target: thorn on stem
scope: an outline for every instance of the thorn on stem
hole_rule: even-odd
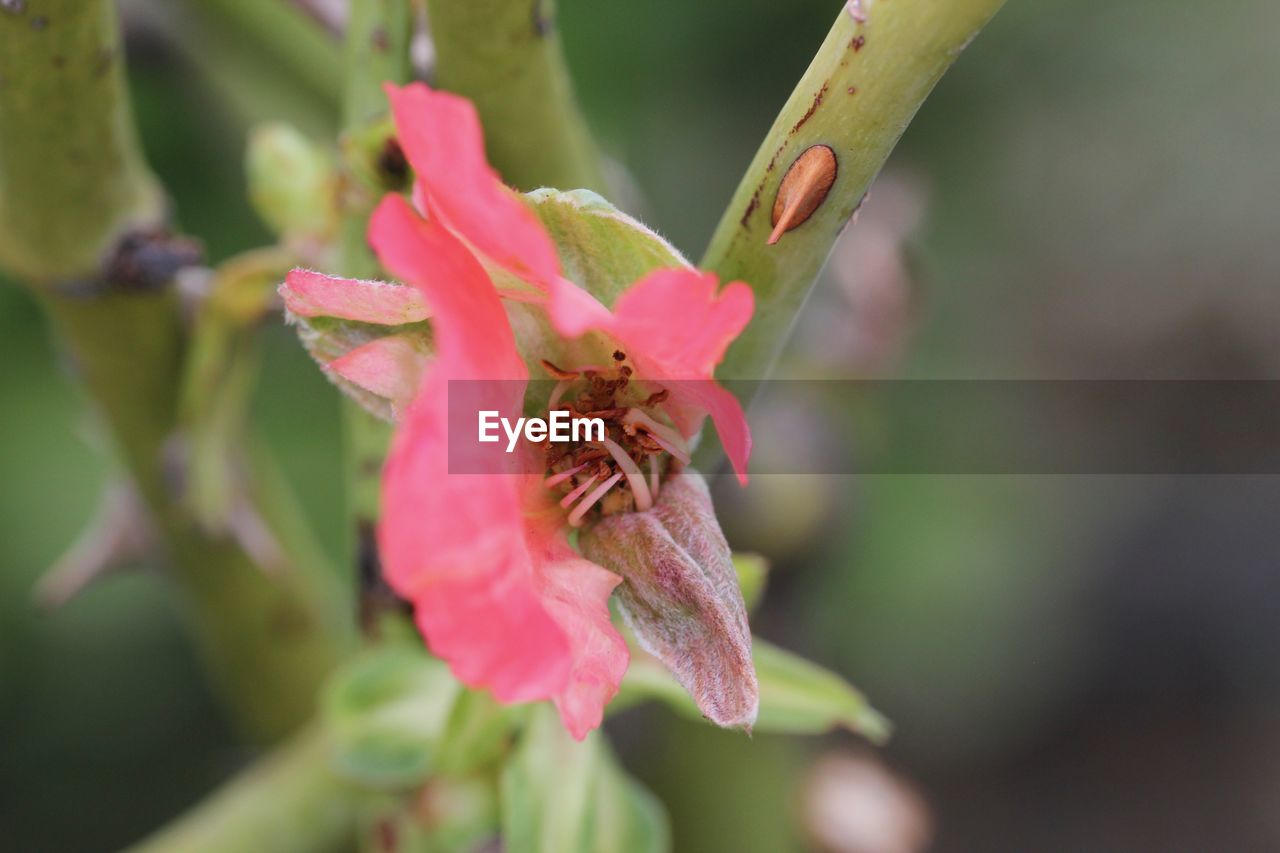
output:
[[[806,222],[825,200],[837,176],[838,167],[836,155],[830,147],[825,145],[815,145],[807,149],[796,159],[783,178],[774,202],[771,220],[774,228],[767,241],[769,245],[776,244],[784,233]]]
[[[96,580],[147,558],[157,550],[156,537],[139,496],[132,485],[123,482],[108,485],[103,491],[93,518],[79,537],[40,578],[34,590],[34,600],[44,609],[53,610],[63,606]]]

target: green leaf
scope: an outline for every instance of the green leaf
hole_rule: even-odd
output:
[[[475,853],[498,836],[498,800],[496,780],[491,774],[460,777],[433,777],[427,785],[411,794],[366,795],[362,797],[363,811],[359,832],[360,850],[366,853],[386,853],[389,849],[401,853]]]
[[[671,849],[670,831],[664,807],[654,794],[623,772],[606,750],[604,767],[596,793],[596,825],[594,853],[657,853]]]
[[[450,710],[461,688],[443,663],[412,647],[384,646],[364,654],[340,670],[329,685],[324,702],[324,720],[333,745],[332,762],[335,772],[354,782],[378,789],[403,790],[422,783],[434,769],[434,758]]]
[[[836,674],[798,656],[759,639],[753,638],[753,657],[760,689],[759,717],[753,732],[795,734],[821,734],[841,727],[862,735],[876,743],[885,743],[891,732],[891,724],[870,705],[862,694]],[[661,700],[683,716],[697,719],[702,718],[694,702],[657,660],[645,654],[633,654],[618,701],[624,708],[644,697]]]
[[[600,732],[592,732],[581,744],[572,740],[550,706],[535,707],[518,748],[501,775],[503,847],[509,853],[658,853],[671,847],[665,814],[657,800],[618,767]]]
[[[516,727],[524,718],[528,710],[527,706],[503,706],[487,693],[464,689],[459,692],[450,712],[436,760],[437,771],[444,774],[464,774],[491,764],[500,757],[510,744]]]
[[[587,290],[608,307],[620,293],[648,272],[661,267],[689,267],[689,262],[663,238],[633,218],[621,212],[597,194],[587,190],[560,191],[552,189],[539,189],[524,196],[556,245],[565,276]]]
[[[752,553],[733,553],[732,560],[742,595],[748,613],[753,612],[763,598],[770,564],[765,556]]]

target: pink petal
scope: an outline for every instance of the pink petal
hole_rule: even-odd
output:
[[[526,532],[519,476],[455,475],[449,473],[449,431],[460,426],[449,414],[449,382],[454,379],[527,378],[497,293],[474,258],[441,224],[423,221],[399,196],[388,196],[373,214],[370,238],[384,264],[395,274],[420,288],[435,310],[434,325],[437,356],[395,435],[383,479],[383,516],[378,533],[387,582],[416,605],[416,619],[430,648],[469,686],[489,688],[503,702],[553,697],[566,687],[573,660],[567,635],[543,604]],[[523,397],[523,382],[481,383],[492,391],[486,403],[507,417],[518,413]]]
[[[548,313],[557,332],[569,339],[577,338],[593,329],[614,330],[615,319],[611,312],[590,293],[570,280],[558,276],[550,284],[550,297],[547,303]]]
[[[611,593],[621,581],[620,577],[582,558],[570,547],[561,533],[548,562],[544,563],[540,572],[543,584],[544,605],[568,638],[572,651],[572,667],[566,687],[555,696],[555,703],[566,727],[574,738],[580,740],[601,724],[605,707],[616,693],[629,661],[629,652],[625,642],[612,624],[608,602]]]
[[[581,288],[561,278],[553,281],[548,308],[552,322],[560,333],[573,339],[595,328],[617,340],[636,366],[638,378],[662,382],[672,393],[668,409],[684,434],[689,436],[701,426],[700,413],[710,414],[740,482],[746,483],[751,440],[743,409],[734,396],[711,379],[729,344],[745,327],[754,311],[752,290],[740,281],[729,284],[718,293],[715,275],[685,268],[663,268],[647,274],[618,297],[612,313]]]
[[[387,195],[375,210],[370,220],[369,239],[385,268],[419,289],[435,310],[433,328],[436,349],[444,372],[452,379],[527,379],[527,368],[518,353],[505,309],[485,272],[465,246],[438,222],[425,220],[399,195]],[[523,388],[513,388],[512,392],[523,396]]]
[[[414,83],[401,88],[386,86],[402,147],[417,176],[418,188],[429,210],[441,216],[457,235],[491,260],[520,277],[540,283],[551,282],[560,272],[556,248],[535,216],[502,181],[486,160],[482,129],[473,104],[464,98],[430,89],[425,84]]]
[[[429,354],[422,349],[413,337],[406,335],[389,335],[360,346],[329,362],[325,369],[370,392],[391,402],[393,412],[398,414],[406,408],[421,384],[423,372],[430,360]]]
[[[613,308],[615,333],[622,339],[642,347],[644,360],[655,366],[661,365],[664,375],[670,378],[709,378],[730,344],[746,326],[753,314],[753,293],[745,283],[728,283],[717,296],[717,279],[714,274],[679,268],[654,270],[632,285],[618,297]]]
[[[667,385],[671,393],[667,408],[679,428],[684,423],[688,425],[681,431],[690,436],[700,427],[701,418],[691,421],[688,412],[709,414],[715,426],[722,446],[741,485],[748,483],[748,464],[752,447],[752,438],[745,414],[736,396],[712,380],[675,381]]]
[[[294,269],[289,272],[284,283],[279,290],[287,310],[296,315],[304,317],[330,317],[380,325],[399,325],[427,320],[429,312],[420,292],[415,288],[382,282],[335,277],[303,269]]]

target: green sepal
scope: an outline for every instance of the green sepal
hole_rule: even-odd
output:
[[[336,774],[363,787],[386,790],[406,790],[424,783],[434,770],[436,753],[453,704],[462,688],[443,663],[410,646],[386,645],[367,651],[335,673],[324,696],[323,717],[332,745],[331,763]]]
[[[634,282],[652,270],[665,267],[690,267],[689,262],[673,246],[654,231],[616,208],[596,193],[586,190],[561,191],[552,189],[539,189],[524,196],[554,242],[565,276],[585,289],[606,306],[611,306],[616,298]]]
[[[862,694],[837,674],[755,637],[752,646],[760,697],[759,714],[753,733],[822,734],[840,728],[862,735],[877,744],[887,741],[892,729],[891,724],[871,706]],[[644,699],[659,699],[685,718],[702,719],[699,710],[688,694],[654,657],[633,651],[632,660],[611,711],[628,707]]]

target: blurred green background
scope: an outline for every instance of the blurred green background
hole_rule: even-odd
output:
[[[757,631],[834,668],[860,686],[899,727],[894,743],[876,757],[850,738],[745,738],[678,721],[657,708],[627,712],[608,726],[627,764],[668,803],[679,851],[1113,849],[1280,849],[1280,774],[1280,484],[1272,477],[833,477],[759,477],[744,495],[720,490],[726,527],[736,547],[767,553],[776,565]],[[1280,365],[1280,242],[1273,207],[1280,187],[1279,6],[1270,0],[1011,0],[928,100],[833,260],[778,375],[961,378],[1274,378]],[[117,576],[49,615],[32,608],[31,585],[86,522],[107,469],[98,439],[33,302],[8,284],[0,288],[0,714],[0,847],[15,850],[109,850],[134,840],[196,799],[246,759],[207,690],[173,602],[151,571]],[[652,0],[642,3],[559,0],[559,20],[582,102],[603,146],[631,178],[622,202],[696,258],[755,148],[841,4],[835,0]],[[240,32],[221,1],[124,3],[137,112],[150,159],[172,193],[182,226],[206,241],[212,260],[267,241],[246,200],[240,165],[246,129],[263,118],[284,118],[323,138],[333,128],[333,60],[290,38],[298,61],[282,62],[265,41]],[[337,397],[287,331],[271,328],[256,415],[335,555],[341,507]],[[758,446],[829,453],[835,471],[858,441],[840,418],[841,399],[755,413]]]

